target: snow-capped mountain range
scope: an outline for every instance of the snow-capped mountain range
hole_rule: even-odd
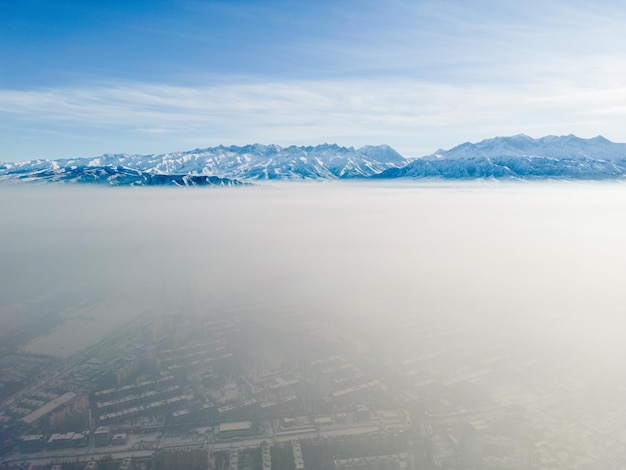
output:
[[[113,186],[229,186],[242,185],[240,181],[206,175],[155,174],[117,166],[81,166],[58,167],[38,169],[30,169],[24,166],[4,173],[0,168],[0,182],[45,183],[60,183],[97,184]]]
[[[367,146],[357,149],[326,144],[307,147],[290,146],[285,148],[275,145],[254,144],[246,146],[226,146],[155,155],[106,154],[95,158],[84,158],[57,160],[38,160],[25,162],[0,164],[0,179],[29,178],[34,181],[42,172],[47,179],[63,180],[65,174],[71,175],[72,181],[83,182],[90,179],[95,183],[92,168],[107,169],[112,174],[120,170],[125,176],[129,170],[148,175],[193,176],[216,177],[222,180],[217,184],[226,184],[233,181],[262,180],[266,179],[305,180],[368,177],[390,168],[404,166],[408,161],[389,146]],[[83,171],[91,172],[87,178],[76,178]],[[133,184],[151,184],[138,181]],[[112,177],[102,174],[105,180]],[[111,180],[116,182],[119,178]]]
[[[614,143],[600,136],[590,139],[584,139],[574,136],[549,136],[537,139],[522,134],[510,137],[498,137],[475,143],[465,143],[448,150],[439,150],[431,155],[408,160],[387,145],[367,146],[357,149],[328,144],[304,147],[293,146],[283,147],[272,145],[225,146],[156,155],[105,154],[99,157],[52,160],[37,160],[14,163],[0,163],[0,181],[57,182],[92,183],[115,185],[232,185],[247,181],[266,180],[306,180],[360,178],[435,178],[458,179],[485,178],[520,178],[601,179],[626,177],[626,144]]]
[[[548,136],[537,139],[522,134],[509,137],[498,137],[475,143],[465,143],[446,151],[440,149],[433,154],[413,160],[403,167],[387,169],[373,178],[433,178],[456,179],[497,178],[539,179],[553,178],[564,179],[611,179],[626,177],[626,144],[612,142],[601,136],[589,139],[580,138],[573,135],[561,136]]]
[[[601,136],[588,139],[583,139],[571,134],[566,136],[548,136],[536,139],[523,134],[519,134],[511,137],[497,137],[474,143],[467,142],[448,150],[439,149],[433,154],[424,158],[429,160],[438,159],[450,159],[455,160],[482,157],[493,158],[516,157],[543,157],[559,159],[586,159],[617,160],[626,158],[626,144],[614,143]]]

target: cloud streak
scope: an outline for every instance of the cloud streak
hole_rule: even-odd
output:
[[[597,87],[555,79],[550,82],[521,84],[516,88],[479,84],[445,84],[402,78],[253,82],[249,80],[201,87],[130,83],[121,86],[105,85],[85,87],[22,91],[0,90],[0,120],[8,127],[37,127],[53,121],[58,129],[87,128],[93,131],[173,135],[181,147],[194,140],[200,145],[259,142],[284,144],[299,143],[317,143],[323,140],[334,140],[342,144],[359,145],[366,143],[386,142],[397,147],[408,156],[422,155],[442,146],[451,146],[466,140],[520,132],[535,134],[576,132],[590,136],[602,133],[613,139],[626,140],[626,134],[617,123],[626,119],[626,84],[615,81],[608,86]],[[620,67],[624,64],[599,63],[597,69],[601,80],[607,67]]]
[[[600,6],[585,1],[473,2],[450,0],[415,2],[405,0],[322,2],[266,2],[262,4],[184,1],[154,10],[136,7],[130,15],[117,9],[104,17],[88,7],[71,22],[51,3],[49,13],[68,28],[47,29],[50,21],[31,17],[31,9],[17,4],[0,22],[7,36],[0,56],[7,64],[0,79],[0,140],[0,160],[87,155],[108,152],[151,153],[212,145],[249,143],[312,144],[326,141],[347,145],[389,143],[407,156],[421,155],[465,141],[522,132],[532,135],[576,133],[586,138],[600,133],[613,140],[626,141],[626,132],[622,127],[626,102],[626,37],[622,33],[626,12],[622,2],[608,2]],[[37,38],[14,26],[19,18],[31,20],[45,35]]]

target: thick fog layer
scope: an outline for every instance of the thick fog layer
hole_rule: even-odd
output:
[[[407,324],[417,318],[445,318],[463,327],[465,336],[516,341],[564,359],[583,356],[604,362],[621,362],[626,292],[622,286],[626,275],[626,188],[619,184],[409,184],[401,185],[337,184],[287,184],[231,189],[126,189],[63,187],[1,188],[0,221],[0,329],[5,335],[52,315],[61,316],[67,326],[30,342],[25,350],[68,356],[140,314],[156,315],[172,312],[256,315],[271,321],[287,314],[328,318],[356,328],[375,328],[379,341],[395,348],[408,348],[420,338],[401,338]]]

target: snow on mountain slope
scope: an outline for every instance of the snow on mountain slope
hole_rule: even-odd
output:
[[[424,178],[429,177],[455,179],[490,178],[509,178],[612,179],[626,177],[626,144],[614,143],[600,136],[590,139],[583,139],[573,135],[551,136],[536,139],[521,134],[510,137],[497,137],[476,143],[465,143],[448,150],[439,150],[431,155],[411,160],[406,159],[387,145],[365,146],[358,149],[342,147],[332,144],[282,147],[275,145],[224,146],[155,155],[106,154],[98,157],[57,160],[36,160],[25,162],[0,164],[0,181],[61,181],[86,183],[147,185],[160,184],[212,184],[229,185],[252,180],[311,180],[367,177],[380,178]]]
[[[511,157],[544,157],[562,159],[582,159],[589,158],[599,160],[618,160],[626,158],[626,144],[618,143],[613,143],[601,136],[589,139],[580,138],[573,135],[561,136],[548,136],[536,139],[523,134],[519,134],[511,137],[497,137],[474,143],[466,142],[447,151],[440,150],[424,158],[429,159],[464,159],[480,157],[494,158]]]
[[[51,168],[35,169],[21,168],[4,174],[0,167],[0,182],[31,183],[59,183],[92,184],[115,186],[227,186],[240,185],[239,181],[205,175],[152,174],[128,168],[108,166],[83,166],[61,167],[53,164]]]
[[[389,168],[403,166],[408,161],[388,146],[369,146],[358,149],[342,147],[332,144],[304,147],[291,146],[286,148],[274,145],[253,144],[241,147],[237,146],[222,146],[211,148],[155,155],[106,154],[95,158],[81,158],[52,161],[42,160],[0,165],[0,175],[7,176],[16,172],[34,172],[46,170],[101,167],[116,168],[121,167],[153,175],[177,175],[214,176],[231,180],[285,179],[292,180],[350,178],[357,177],[367,177]]]
[[[590,139],[583,139],[573,135],[563,136],[548,136],[536,140],[521,134],[510,137],[498,137],[475,143],[465,143],[448,150],[439,150],[431,155],[416,159],[401,168],[391,168],[373,177],[378,178],[425,178],[430,177],[452,179],[492,178],[521,178],[599,179],[620,178],[626,176],[626,144],[614,143],[600,136]]]

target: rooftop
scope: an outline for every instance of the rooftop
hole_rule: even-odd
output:
[[[252,423],[249,421],[240,421],[242,422],[237,422],[221,423],[219,426],[219,432],[225,432],[246,431],[252,429]]]

